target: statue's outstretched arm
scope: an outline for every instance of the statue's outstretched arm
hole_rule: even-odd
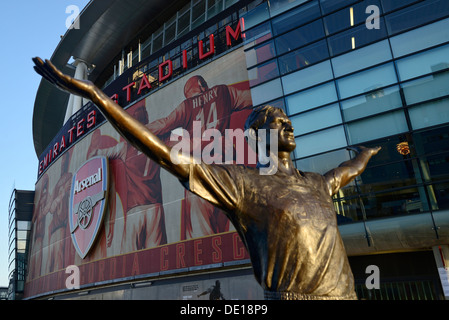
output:
[[[175,164],[171,158],[171,148],[166,145],[144,125],[135,119],[90,81],[76,79],[63,73],[59,70],[48,60],[44,61],[39,58],[33,58],[35,65],[34,69],[48,81],[60,89],[68,92],[91,100],[99,109],[117,131],[129,142],[135,147],[163,167],[176,176],[179,180],[186,181],[189,177],[189,167],[190,159],[178,159]]]
[[[329,171],[324,176],[327,181],[329,188],[329,192],[331,196],[335,194],[339,189],[345,186],[364,171],[371,157],[375,155],[380,151],[381,147],[369,148],[361,147],[351,148],[358,153],[356,157],[350,160],[346,161],[341,164],[336,168]]]

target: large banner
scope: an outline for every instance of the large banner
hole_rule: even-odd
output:
[[[249,262],[249,257],[240,238],[224,214],[207,202],[186,191],[179,181],[125,141],[107,122],[85,136],[48,167],[37,183],[29,264],[25,293],[26,297],[33,297],[49,292],[60,292],[66,290],[67,268],[76,265],[80,271],[80,286],[87,287],[121,280],[130,280],[201,269]],[[226,129],[242,128],[252,106],[244,53],[242,47],[207,64],[184,77],[160,89],[126,109],[167,144],[173,146],[187,135],[194,137],[199,124],[200,130],[214,129],[223,135]],[[191,151],[204,148],[208,141],[191,139]],[[107,159],[107,168],[95,164],[91,159]],[[104,217],[100,219],[95,216],[105,201]],[[99,114],[89,111],[90,122]],[[88,240],[83,240],[83,232],[90,231]],[[214,150],[210,157],[216,157],[218,151]],[[108,185],[100,188],[104,181],[108,181]],[[79,169],[88,164],[90,169]]]

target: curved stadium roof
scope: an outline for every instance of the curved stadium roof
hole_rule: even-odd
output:
[[[175,13],[182,5],[188,3],[188,0],[173,1],[169,8],[165,0],[91,0],[80,14],[80,28],[68,30],[61,40],[51,58],[52,63],[65,73],[73,75],[75,70],[67,64],[72,57],[76,57],[96,66],[90,74],[89,80],[96,82],[105,69],[110,66],[113,60],[127,44],[134,40],[139,32],[146,28],[151,28],[153,23],[155,31],[163,23],[164,19]],[[67,105],[69,94],[61,91],[50,84],[45,80],[41,80],[36,97],[33,116],[33,137],[36,155],[39,156],[62,127]]]

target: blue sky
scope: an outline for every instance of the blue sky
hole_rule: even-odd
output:
[[[38,165],[37,156],[34,150],[32,131],[32,120],[35,97],[41,78],[34,72],[31,57],[38,56],[49,59],[60,41],[60,36],[67,32],[66,21],[71,14],[66,12],[66,8],[71,5],[76,5],[82,10],[89,1],[85,0],[26,0],[24,1],[3,1],[0,13],[0,40],[2,44],[0,51],[0,107],[2,111],[2,120],[0,126],[0,185],[0,286],[8,286],[8,207],[11,193],[14,188],[24,190],[34,190]]]

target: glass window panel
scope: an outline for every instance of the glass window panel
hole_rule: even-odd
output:
[[[318,64],[298,71],[287,75],[282,77],[282,81],[285,94],[286,94],[301,90],[306,88],[331,79],[333,78],[332,70],[330,65],[330,61],[325,61]]]
[[[248,69],[249,68],[254,65],[261,63],[275,57],[275,50],[273,41],[264,44],[253,48],[245,52],[247,64]]]
[[[290,118],[293,127],[295,135],[302,135],[311,132],[319,130],[339,124],[342,122],[340,110],[338,104],[334,104],[329,106],[310,111]]]
[[[226,8],[230,7],[232,5],[238,2],[240,0],[225,0],[225,4]]]
[[[375,42],[384,38],[387,36],[384,25],[384,21],[381,16],[379,23],[380,25],[380,29],[367,29],[365,24],[358,26],[342,32],[333,36],[328,39],[331,53],[332,56],[338,55],[342,53],[362,47],[370,43]]]
[[[394,56],[398,57],[430,47],[449,41],[449,19],[445,19],[426,26],[407,32],[397,36],[390,38],[390,41]]]
[[[358,3],[343,9],[339,11],[324,18],[324,22],[327,36],[362,23],[362,21],[364,24],[368,16],[366,12],[366,8],[370,5],[375,5],[378,7],[380,7],[378,0],[371,0]]]
[[[447,71],[445,72],[436,74],[405,83],[401,85],[402,87],[407,104],[413,104],[437,98],[444,96],[449,95],[449,72]]]
[[[279,71],[277,65],[276,59],[274,60],[273,60],[258,66],[249,70],[248,71],[250,86],[255,86],[261,83],[279,76]]]
[[[31,230],[31,222],[27,221],[22,221],[18,220],[17,223],[17,228],[20,230]]]
[[[432,21],[443,17],[449,14],[449,1],[445,0],[432,0],[428,1],[423,1],[394,13],[385,16],[386,24],[390,35],[392,35]]]
[[[18,230],[17,232],[17,236],[18,240],[25,240],[27,239],[28,231],[24,230]]]
[[[160,34],[160,35],[154,38],[153,43],[152,49],[152,53],[154,53],[161,49],[163,45],[163,34]]]
[[[320,10],[318,5],[318,1],[313,1],[301,6],[272,20],[273,32],[276,35],[283,33],[298,27],[320,17]],[[281,1],[285,3],[285,0]]]
[[[284,100],[282,97],[281,99],[274,101],[270,101],[270,103],[269,104],[274,107],[280,108],[285,111],[286,110]]]
[[[166,28],[165,33],[165,45],[169,44],[169,43],[175,39],[176,33],[176,23],[174,23]]]
[[[272,17],[273,17],[287,10],[305,2],[309,0],[270,0],[270,12]],[[317,6],[317,2],[315,2],[316,4]]]
[[[357,2],[361,0],[320,0],[320,3],[322,8],[323,14],[327,14],[349,5]]]
[[[281,74],[285,74],[315,63],[319,62],[329,57],[327,45],[325,39],[316,43],[283,56],[278,58],[280,70]]]
[[[355,50],[332,59],[332,63],[334,71],[335,77],[339,77],[349,73],[375,65],[391,59],[392,59],[391,51],[388,43],[388,39],[374,44]]]
[[[439,154],[423,157],[420,160],[421,168],[426,181],[438,181],[445,180],[449,179],[449,153],[443,153]]]
[[[178,36],[180,36],[188,32],[189,31],[190,23],[190,11],[179,17],[178,22]]]
[[[429,193],[430,193],[435,196],[436,201],[438,210],[445,210],[449,209],[449,182],[445,182],[445,183],[436,184],[428,187],[429,189]]]
[[[367,168],[386,164],[396,162],[400,162],[410,158],[411,154],[415,154],[415,150],[413,140],[408,132],[403,134],[401,134],[380,139],[369,142],[364,142],[362,146],[369,147],[381,147],[381,151],[374,157],[371,158],[367,166]],[[410,153],[409,155],[404,155],[398,152],[398,145],[401,143],[407,143],[409,147]]]
[[[445,69],[449,68],[449,45],[445,45],[431,50],[414,55],[397,61],[397,65],[400,79],[402,81],[410,79],[422,75],[439,71]]]
[[[407,161],[402,161],[379,166],[374,166],[366,168],[357,181],[358,184],[362,193],[377,192],[389,189],[406,187],[417,184],[416,177],[417,172],[419,176],[419,170],[415,160],[405,160]]]
[[[253,105],[256,106],[265,102],[276,99],[282,96],[282,88],[281,84],[280,79],[276,79],[267,83],[251,88],[251,93]]]
[[[394,112],[370,118],[347,124],[348,137],[350,144],[355,145],[363,142],[404,132],[408,130],[407,124],[403,110]]]
[[[373,195],[362,196],[362,199],[367,219],[371,219],[415,213],[429,210],[426,207],[426,201],[421,191],[416,188],[410,188],[394,191],[390,191]]]
[[[244,33],[243,37],[245,40],[245,48],[261,43],[271,38],[272,34],[270,25],[269,21],[254,28],[247,30],[246,26],[244,29]]]
[[[287,52],[303,46],[308,44],[314,41],[324,37],[324,31],[321,20],[317,20],[307,25],[289,32],[275,39],[276,43],[277,53],[280,55]]]
[[[419,156],[449,151],[449,126],[445,126],[440,128],[418,132],[413,134],[414,143],[416,147],[416,151]]]
[[[373,90],[387,86],[397,82],[397,79],[393,64],[389,63],[384,65],[371,69],[337,80],[337,87],[339,91],[341,100],[342,99],[361,93],[373,91]]]
[[[339,190],[337,194],[334,195],[334,204],[337,215],[337,221],[338,225],[342,225],[353,222],[358,221],[364,220],[363,215],[360,209],[360,198],[347,198],[349,199],[344,198],[349,188],[348,187]],[[351,188],[352,191],[355,188]],[[349,193],[355,193],[351,192]]]
[[[296,161],[296,165],[299,170],[306,172],[315,172],[323,174],[335,168],[340,164],[350,159],[348,151],[343,149],[344,150],[339,150],[299,160]]]
[[[220,0],[208,0],[207,19],[209,19],[217,14],[222,11],[223,6],[223,2]]]
[[[413,129],[419,129],[448,122],[449,122],[449,99],[445,99],[441,100],[435,101],[413,107],[409,109],[409,114]]]
[[[395,1],[389,0],[381,0],[382,4],[382,7],[385,13],[389,12],[394,10],[411,4],[421,0],[393,0]]]
[[[26,248],[26,241],[24,240],[17,240],[17,248],[18,252],[24,252]]]
[[[192,25],[191,29],[193,29],[195,28],[205,21],[205,0],[202,0],[192,8]]]
[[[332,82],[295,94],[286,98],[287,108],[289,114],[293,114],[301,112],[323,105],[336,101],[337,101],[337,95],[334,82]]]
[[[342,109],[345,121],[348,121],[393,109],[398,108],[402,106],[402,102],[399,90],[399,87],[395,86],[390,88],[381,89],[372,93],[341,102]]]
[[[332,128],[308,135],[296,138],[296,142],[297,146],[295,151],[297,158],[300,158],[327,151],[344,147],[347,145],[346,140],[345,134],[342,126]]]
[[[246,13],[241,16],[244,20],[244,24],[246,29],[249,29],[260,23],[261,23],[266,20],[269,19],[269,11],[267,3],[262,3],[252,10]]]

